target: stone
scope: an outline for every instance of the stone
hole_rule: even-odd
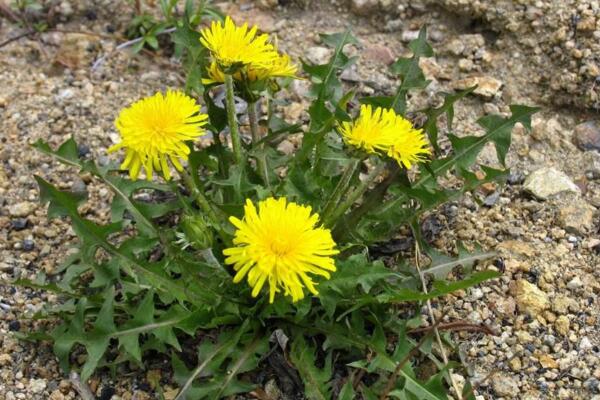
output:
[[[24,241],[23,239],[21,246],[24,251],[32,251],[35,247],[35,243],[32,241],[34,240],[26,239]]]
[[[531,137],[537,141],[543,142],[544,141],[551,141],[559,137],[562,133],[562,128],[559,122],[555,119],[548,119],[545,117],[535,115],[532,119],[531,128]]]
[[[12,220],[11,221],[11,228],[16,231],[20,231],[25,229],[29,226],[29,222],[27,218],[17,218]]]
[[[511,398],[515,398],[519,393],[519,387],[515,379],[511,376],[504,374],[497,374],[494,378],[492,383],[493,389],[497,395],[506,397]]]
[[[422,70],[427,80],[434,80],[439,76],[441,72],[441,68],[433,57],[423,57],[419,59],[419,66]]]
[[[582,286],[583,288],[583,282],[582,282],[580,277],[578,276],[576,276],[567,283],[567,288],[574,291],[580,289]]]
[[[370,44],[364,49],[363,56],[365,59],[372,60],[377,63],[388,65],[392,64],[396,59],[389,47],[383,45],[375,44]]]
[[[549,308],[550,303],[547,295],[535,285],[523,279],[521,279],[513,283],[511,290],[515,298],[518,307],[521,312],[524,312],[534,317],[538,315],[545,310]]]
[[[543,368],[556,369],[559,367],[558,363],[551,357],[550,356],[546,354],[541,354],[538,359],[540,363]]]
[[[519,357],[513,357],[509,362],[510,368],[515,372],[517,372],[521,370],[522,368],[522,363]]]
[[[286,155],[291,155],[295,151],[295,147],[293,143],[286,139],[287,140],[283,140],[277,147],[277,150]]]
[[[498,250],[504,250],[510,253],[511,256],[517,259],[527,260],[536,255],[534,247],[530,244],[522,241],[516,240],[507,240],[498,244],[496,248]]]
[[[576,146],[580,149],[584,151],[595,150],[600,151],[600,121],[587,121],[576,126],[574,130],[573,141]]]
[[[570,311],[576,311],[579,309],[577,301],[567,296],[563,295],[558,295],[553,299],[552,304],[552,310],[557,313],[565,315]]]
[[[595,209],[583,200],[575,200],[565,206],[560,208],[558,215],[558,224],[568,232],[581,236],[593,228],[594,214]]]
[[[32,379],[29,384],[28,389],[31,392],[37,394],[41,393],[46,389],[47,383],[45,379]]]
[[[554,324],[556,332],[564,336],[568,336],[570,327],[570,322],[567,316],[563,315],[560,315],[556,320]]]
[[[417,30],[406,30],[402,32],[401,37],[401,41],[406,42],[410,42],[417,39],[419,34],[419,31]]]
[[[581,190],[567,175],[560,171],[550,167],[543,167],[533,172],[525,179],[524,186],[525,190],[541,200],[545,200],[560,193],[569,192],[580,194]]]
[[[584,336],[580,341],[579,344],[579,348],[581,351],[585,351],[590,350],[593,348],[593,345],[589,338]]]
[[[497,79],[490,76],[475,76],[466,78],[456,81],[452,85],[454,89],[463,90],[475,86],[477,86],[473,93],[482,97],[487,98],[491,98],[497,95],[503,85],[503,82]]]
[[[158,71],[149,71],[141,74],[140,79],[143,82],[156,82],[160,81],[161,75],[162,74]]]
[[[368,15],[376,10],[378,4],[378,0],[351,0],[351,8],[352,12],[358,15],[364,16]]]
[[[11,358],[10,354],[0,354],[0,366],[7,366],[13,363],[12,356]]]
[[[472,60],[467,58],[464,58],[459,60],[458,65],[460,70],[466,72],[470,71],[474,68],[474,64]]]
[[[327,63],[332,53],[332,51],[328,48],[320,46],[312,46],[307,49],[305,53],[307,60],[313,64],[319,65]]]
[[[50,396],[49,399],[50,400],[64,400],[65,398],[65,397],[60,390],[56,389],[58,390],[53,391]]]
[[[446,47],[449,52],[457,56],[461,55],[465,49],[465,45],[464,44],[461,40],[457,38],[458,39],[453,39]]]
[[[20,202],[8,207],[9,214],[14,217],[25,217],[31,214],[35,208],[35,204],[27,201],[23,201],[25,202]]]

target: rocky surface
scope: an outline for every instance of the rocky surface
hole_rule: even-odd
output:
[[[498,251],[501,257],[493,266],[504,274],[499,279],[466,292],[457,293],[439,302],[450,320],[460,319],[489,326],[498,335],[464,332],[455,334],[471,380],[477,383],[477,399],[600,399],[600,302],[600,242],[598,208],[600,204],[600,154],[597,147],[596,87],[598,2],[585,0],[521,2],[465,0],[419,1],[261,1],[257,4],[223,2],[219,5],[237,19],[258,23],[278,37],[280,45],[296,59],[327,57],[317,33],[340,31],[350,24],[361,43],[348,51],[359,58],[357,67],[346,72],[342,79],[360,94],[390,93],[397,82],[386,67],[396,56],[408,54],[407,44],[425,23],[438,56],[421,62],[431,86],[410,101],[414,109],[441,101],[437,94],[478,81],[482,88],[456,107],[455,132],[479,132],[475,118],[486,113],[507,113],[509,103],[540,105],[544,109],[533,118],[532,134],[516,126],[508,162],[512,170],[508,186],[486,188],[434,213],[440,227],[432,236],[432,243],[451,252],[458,240]],[[113,121],[119,109],[139,97],[182,84],[177,63],[162,54],[137,56],[113,51],[133,12],[128,2],[68,2],[56,2],[55,21],[61,31],[15,41],[0,49],[0,88],[0,126],[0,279],[33,278],[41,271],[52,275],[76,238],[66,222],[46,219],[32,175],[38,174],[66,189],[80,191],[87,186],[89,201],[80,211],[99,222],[107,221],[110,192],[88,176],[79,177],[70,170],[29,149],[26,145],[42,137],[55,146],[73,134],[80,144],[80,154],[107,163],[106,149],[116,137]],[[0,399],[79,399],[69,380],[61,372],[48,346],[19,341],[12,332],[26,333],[39,324],[24,317],[57,300],[55,295],[0,284]],[[100,374],[89,383],[95,393],[101,399],[154,399],[150,376],[168,372],[154,370],[113,378]],[[306,118],[306,81],[293,84],[291,96],[282,99],[285,118]],[[561,180],[570,190],[538,196],[531,185],[538,171],[555,171],[545,186],[550,189]],[[0,38],[11,37],[22,31],[12,23],[0,24]],[[481,156],[486,162],[496,162],[494,148],[485,149]],[[166,375],[163,388],[166,399],[174,393]],[[92,71],[92,62],[108,54],[104,62]],[[293,151],[294,140],[283,142],[286,151]],[[565,103],[576,107],[555,107]]]
[[[530,74],[519,79],[511,79],[510,85],[524,84],[530,87],[524,90],[543,90],[539,98],[557,105],[572,105],[596,110],[600,109],[600,61],[597,56],[600,51],[600,3],[596,0],[533,1],[463,0],[415,0],[410,2],[383,0],[348,0],[350,7],[357,15],[380,14],[390,30],[401,29],[413,11],[424,13],[440,9],[460,17],[458,27],[462,30],[474,30],[483,33],[487,42],[491,42],[504,53],[487,60],[510,73],[517,73],[525,68]],[[452,42],[448,49],[452,54],[466,56],[458,61],[458,66],[467,73],[474,68],[473,55],[481,59],[481,52],[470,55],[462,52],[464,41],[451,38]]]

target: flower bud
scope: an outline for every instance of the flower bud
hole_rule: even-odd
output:
[[[180,225],[187,239],[193,247],[199,250],[210,248],[212,246],[213,238],[211,228],[202,215],[195,215],[185,214],[182,218]]]

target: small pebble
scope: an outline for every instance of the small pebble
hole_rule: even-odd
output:
[[[21,327],[20,322],[15,320],[14,321],[10,321],[8,325],[10,331],[19,331]]]
[[[22,241],[22,248],[23,250],[28,252],[33,250],[35,248],[35,244],[32,240],[28,239],[26,239]]]
[[[11,220],[11,228],[16,231],[19,231],[24,229],[27,228],[29,222],[27,218],[19,218]]]

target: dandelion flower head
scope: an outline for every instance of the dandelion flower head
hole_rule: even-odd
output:
[[[394,110],[378,107],[374,110],[370,105],[362,105],[359,116],[354,122],[342,122],[339,128],[340,133],[346,143],[372,154],[382,153],[393,158],[401,165],[407,168],[411,168],[412,164],[423,161],[430,152],[427,141],[421,129],[415,129],[410,121],[395,113]]]
[[[266,283],[269,291],[269,301],[272,303],[276,294],[281,291],[295,302],[304,298],[304,287],[314,295],[318,294],[315,283],[310,275],[317,275],[329,279],[330,273],[336,270],[332,256],[339,253],[328,229],[317,227],[319,215],[312,212],[311,207],[289,202],[284,198],[269,198],[258,203],[258,210],[250,200],[246,201],[243,220],[231,216],[230,221],[237,228],[233,242],[234,247],[225,249],[223,253],[227,256],[225,262],[233,266],[236,272],[234,282],[240,282],[245,276],[252,289],[252,296],[256,297]]]
[[[258,34],[258,26],[248,27],[248,23],[237,27],[231,18],[227,17],[223,24],[213,21],[210,27],[202,29],[200,43],[211,52],[212,60],[207,69],[209,77],[203,83],[223,82],[225,72],[230,68],[234,69],[234,78],[238,80],[245,78],[251,81],[277,77],[294,77],[298,67],[291,63],[289,56],[279,53],[276,46],[271,43],[267,34]]]
[[[148,180],[152,179],[153,171],[160,171],[168,181],[171,176],[168,161],[178,170],[182,170],[181,160],[187,160],[190,151],[186,143],[204,134],[202,127],[207,121],[207,115],[200,113],[200,107],[195,100],[187,96],[183,92],[168,90],[164,95],[159,92],[152,96],[140,100],[122,110],[115,123],[122,140],[108,149],[109,153],[125,148],[126,154],[120,169],[129,170],[130,179],[137,179],[143,166]]]

